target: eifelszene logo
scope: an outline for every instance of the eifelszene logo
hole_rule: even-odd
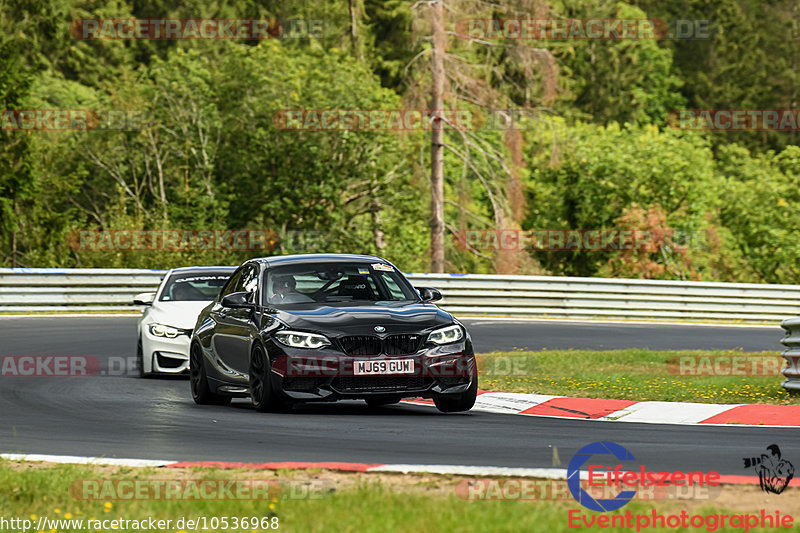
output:
[[[629,451],[621,445],[611,442],[594,442],[580,449],[573,457],[568,466],[567,481],[569,490],[578,503],[594,511],[606,512],[616,510],[627,504],[636,494],[636,490],[621,491],[612,499],[595,499],[580,486],[580,479],[581,467],[591,459],[593,455],[611,454],[621,461],[631,461],[635,459]]]
[[[614,442],[602,441],[592,443],[580,449],[573,457],[569,464],[567,475],[567,485],[575,500],[583,506],[594,511],[605,512],[617,510],[624,506],[636,496],[638,488],[665,487],[673,486],[682,487],[714,487],[719,485],[720,474],[714,471],[706,472],[699,471],[689,472],[658,472],[647,470],[645,465],[639,465],[639,469],[624,470],[621,463],[611,467],[589,462],[596,455],[611,455],[620,461],[635,461],[633,454],[624,447]],[[631,490],[621,490],[612,498],[596,499],[580,485],[583,465],[587,466],[588,487],[600,486],[633,489]]]
[[[768,493],[781,494],[786,488],[793,477],[794,473],[794,467],[792,463],[782,458],[780,449],[778,445],[772,444],[766,448],[769,454],[763,454],[759,457],[743,458],[744,468],[749,468],[753,467],[759,475],[759,480],[762,490]]]

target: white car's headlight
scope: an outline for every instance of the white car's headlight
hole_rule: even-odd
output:
[[[454,343],[464,338],[464,332],[460,325],[453,325],[438,329],[430,333],[428,339],[429,341],[439,345]]]
[[[275,334],[275,338],[280,342],[285,345],[296,348],[309,348],[313,349],[327,346],[331,344],[328,338],[322,335],[310,333],[291,331],[282,331]]]
[[[174,338],[181,334],[182,330],[170,326],[159,324],[151,324],[149,327],[150,333],[154,336],[159,337]]]

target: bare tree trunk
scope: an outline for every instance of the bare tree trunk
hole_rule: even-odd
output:
[[[371,210],[373,229],[373,235],[375,244],[379,255],[382,255],[385,244],[385,235],[382,229],[382,225],[381,206],[373,190],[371,202]]]
[[[792,37],[794,46],[792,48],[792,69],[796,74],[798,70],[797,48],[798,40],[800,34],[798,31],[798,2],[794,2],[792,8]],[[791,93],[791,109],[795,110],[797,106],[797,89],[795,84],[793,83]],[[795,143],[796,130],[792,130],[790,133],[791,137],[791,144]]]
[[[11,267],[16,269],[17,265],[17,232],[13,230],[11,237],[11,244],[12,248],[11,253]]]
[[[351,40],[353,52],[353,56],[360,60],[363,60],[363,55],[359,43],[357,25],[357,16],[355,2],[358,0],[349,0],[349,9],[351,28]]]
[[[444,220],[443,175],[443,149],[444,145],[442,113],[443,105],[444,79],[444,65],[445,41],[443,0],[439,0],[431,6],[432,18],[432,110],[435,117],[432,124],[431,163],[431,273],[440,273],[444,271]]]

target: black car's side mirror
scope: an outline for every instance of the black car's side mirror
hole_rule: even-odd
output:
[[[415,289],[417,289],[423,302],[427,303],[430,302],[434,302],[442,299],[442,295],[440,291],[434,288],[426,287],[419,287]]]
[[[223,307],[235,309],[254,309],[255,305],[249,301],[250,292],[237,292],[226,295],[220,302]]]

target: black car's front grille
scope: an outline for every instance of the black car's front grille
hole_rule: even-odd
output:
[[[380,338],[373,336],[348,336],[340,339],[343,351],[348,355],[357,356],[367,356],[380,355],[382,352],[382,344]]]
[[[424,388],[430,380],[420,376],[342,376],[334,379],[331,385],[334,389],[343,392],[395,391],[417,390]]]
[[[382,340],[378,337],[374,336],[351,336],[341,337],[340,342],[343,350],[347,355],[356,356],[399,355],[408,355],[416,353],[419,347],[422,336],[417,334],[398,334],[391,335]]]
[[[399,335],[392,335],[386,338],[383,343],[384,353],[388,355],[401,355],[414,354],[418,349],[420,342],[421,335],[397,334]]]

